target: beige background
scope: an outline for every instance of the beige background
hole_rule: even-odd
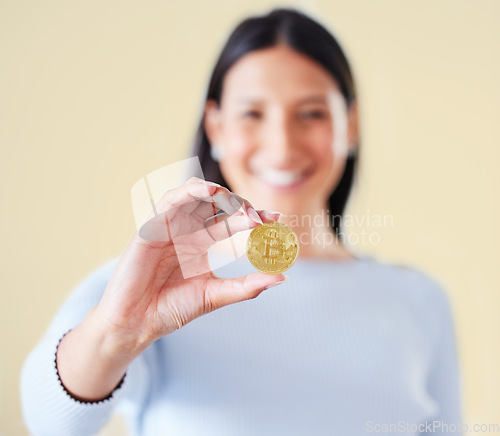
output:
[[[145,174],[185,157],[194,133],[209,72],[224,39],[235,24],[249,13],[263,12],[278,3],[261,0],[251,2],[217,1],[1,1],[0,5],[0,116],[2,228],[0,256],[2,272],[0,379],[0,435],[26,435],[22,420],[18,388],[21,363],[40,337],[68,293],[98,265],[120,253],[134,229],[129,188]],[[355,247],[393,262],[415,265],[442,282],[453,302],[464,385],[466,420],[471,423],[500,423],[500,300],[499,255],[499,189],[500,39],[500,1],[319,0],[293,3],[323,21],[339,38],[352,62],[358,82],[363,140],[361,184],[348,212],[359,215],[391,214],[395,223],[384,228],[355,227],[352,232],[378,231],[381,243]],[[121,421],[115,420],[102,434],[121,434]]]

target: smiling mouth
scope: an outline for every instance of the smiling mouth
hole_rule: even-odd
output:
[[[289,170],[281,170],[273,168],[257,168],[252,171],[255,177],[268,186],[282,189],[293,188],[301,184],[304,180],[308,178],[312,171],[311,169]]]

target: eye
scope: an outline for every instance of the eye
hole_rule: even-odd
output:
[[[248,110],[243,113],[243,116],[244,118],[257,119],[261,118],[261,114],[257,111],[253,110]]]
[[[325,111],[321,110],[311,110],[309,111],[305,111],[299,114],[299,119],[303,120],[316,119],[322,119],[326,118],[327,115]]]

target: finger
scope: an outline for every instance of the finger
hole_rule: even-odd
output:
[[[229,237],[239,232],[255,228],[260,225],[254,220],[249,219],[247,215],[229,215],[224,213],[220,213],[209,217],[205,222],[205,227],[210,236],[216,241],[220,241]],[[256,211],[263,222],[276,222],[282,214],[279,212],[261,210]]]
[[[210,217],[215,215],[219,210],[215,204],[206,202],[200,201],[197,205],[195,209],[191,213],[191,215],[198,220],[203,222]]]
[[[231,203],[237,211],[235,215],[245,215],[259,225],[263,223],[262,217],[255,210],[247,200],[233,193],[230,199]],[[231,214],[224,213],[215,215],[217,209],[216,202],[211,204],[200,202],[196,208],[190,213],[197,219],[206,221],[211,218],[217,222],[217,215],[225,219]],[[266,215],[267,220],[275,221],[279,218],[270,218]],[[271,214],[279,214],[279,212],[268,212]]]
[[[262,292],[271,287],[282,283],[288,279],[288,276],[281,274],[271,275],[258,272],[255,272],[244,276],[230,279],[212,278],[207,281],[205,292],[205,308],[207,312],[220,308],[227,305],[250,299],[255,298]]]
[[[262,210],[258,210],[255,212],[257,212],[263,221],[264,222],[274,222],[279,221],[279,220],[283,215],[283,213],[275,211]]]
[[[215,211],[222,210],[226,215],[248,217],[252,222],[246,219],[232,220],[224,222],[224,226],[218,225],[216,217],[214,221],[216,225],[212,230],[205,235],[209,238],[201,238],[201,243],[208,243],[222,240],[231,236],[235,233],[252,228],[259,224],[263,224],[263,220],[247,200],[232,193],[227,189],[219,185],[192,177],[188,182],[165,193],[158,204],[158,208],[154,210],[155,216],[147,221],[140,229],[140,236],[147,240],[170,241],[175,238],[187,241],[191,236],[195,235],[199,238],[204,235],[198,230],[205,230],[204,217],[213,216]],[[195,220],[188,220],[191,215]],[[265,217],[268,223],[270,217]],[[271,222],[277,218],[271,217]],[[197,227],[198,223],[202,227]]]
[[[169,211],[169,216],[173,217],[178,210],[182,207],[188,213],[195,209],[200,201],[197,197],[210,198],[215,191],[221,186],[195,177],[192,177],[185,183],[177,187],[164,192],[160,199],[155,203],[151,197],[152,209],[144,222],[157,218],[161,220],[164,212]]]
[[[211,216],[205,220],[205,227],[212,238],[216,241],[220,241],[234,235],[235,233],[254,228],[259,225],[256,220],[250,220],[247,215],[239,216],[222,213]],[[276,222],[283,214],[279,212],[263,210],[256,211],[263,222]]]
[[[207,214],[211,208],[212,212],[217,209],[216,202],[208,203],[199,202],[200,206],[190,213],[186,213],[186,204],[176,208],[175,214],[170,210],[160,213],[145,223],[138,232],[142,239],[157,241],[172,241],[177,244],[207,248],[216,242],[230,237],[236,233],[253,228],[263,223],[258,213],[245,210],[243,205],[233,198],[234,204],[234,210],[239,207],[238,212],[233,214],[222,213],[215,215],[210,215],[209,220],[204,220],[198,215],[202,213]]]
[[[229,216],[230,214],[225,213],[217,204],[218,197],[216,192],[214,201],[209,202],[203,201],[199,201],[196,207],[191,213],[192,216],[201,221],[204,221],[210,217],[213,217],[218,212],[222,211],[225,215]],[[237,210],[236,214],[241,215],[245,214],[241,204],[237,202],[233,202],[232,205]],[[228,200],[231,202],[231,199]]]
[[[263,224],[262,220],[258,214],[249,201],[240,196],[236,194],[233,194],[234,198],[242,205],[245,212],[249,217],[259,224]]]
[[[156,207],[158,213],[165,211],[169,211],[169,217],[175,215],[176,210],[182,206],[189,205],[194,201],[196,206],[198,201],[202,201],[215,204],[215,206],[229,214],[237,213],[237,209],[231,202],[232,194],[229,190],[219,185],[196,178],[191,178],[186,183],[165,192],[159,201]]]
[[[250,219],[245,215],[233,215],[229,216],[226,214],[218,214],[208,219],[205,223],[205,229],[208,235],[212,238],[214,243],[228,238],[239,232],[251,229],[260,226],[255,221]]]

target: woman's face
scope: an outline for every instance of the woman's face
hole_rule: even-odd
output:
[[[284,45],[279,45],[271,48],[255,51],[244,56],[230,68],[224,79],[220,108],[211,100],[206,105],[205,127],[211,144],[220,147],[222,157],[219,163],[221,171],[231,190],[249,200],[256,208],[280,211],[288,215],[295,214],[315,213],[326,206],[327,199],[338,183],[343,172],[350,143],[355,144],[357,131],[355,107],[348,114],[344,99],[334,78],[318,63]]]

